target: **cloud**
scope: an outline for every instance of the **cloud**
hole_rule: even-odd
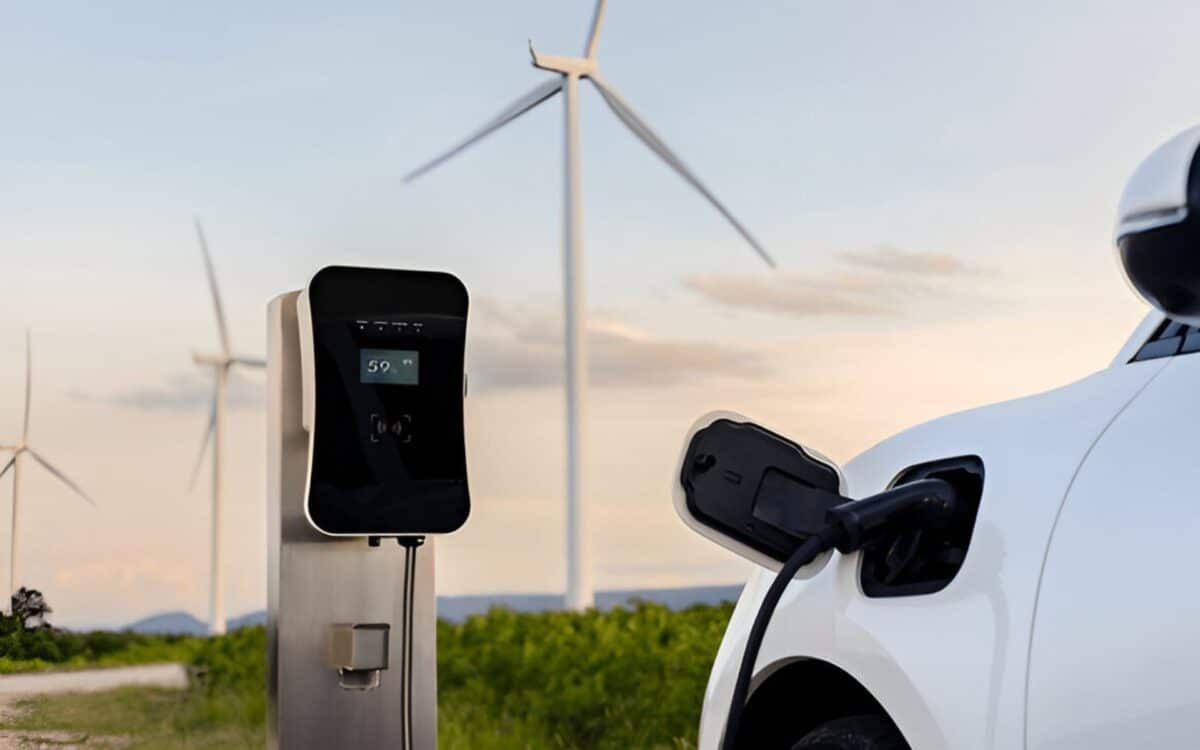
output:
[[[598,386],[665,386],[710,377],[759,379],[769,374],[770,368],[761,353],[709,340],[658,337],[610,318],[595,315],[588,322],[589,381]],[[555,385],[563,382],[562,318],[560,312],[526,307],[509,307],[485,300],[476,302],[474,319],[481,322],[470,343],[470,365],[472,382],[492,387],[516,388]]]
[[[885,246],[864,252],[845,252],[836,257],[845,267],[821,273],[725,274],[697,274],[686,277],[682,283],[685,288],[712,302],[728,307],[794,318],[822,316],[877,317],[903,314],[915,300],[952,293],[946,284],[946,278],[964,275],[979,275],[984,272],[951,255],[927,252],[908,252]]]
[[[845,263],[858,267],[881,271],[933,276],[946,276],[979,273],[981,269],[971,267],[958,257],[948,254],[932,252],[909,252],[885,245],[866,251],[850,251],[841,253],[838,257]]]
[[[167,376],[166,382],[160,385],[134,386],[114,394],[98,395],[80,391],[72,391],[71,397],[80,400],[93,401],[145,411],[162,411],[179,412],[203,410],[208,408],[212,401],[214,393],[214,384],[211,376],[193,372],[176,372]],[[262,382],[234,375],[230,377],[226,403],[233,409],[261,409],[265,403],[265,388]]]
[[[686,288],[712,301],[728,307],[749,309],[792,317],[802,317],[822,315],[877,316],[889,313],[892,307],[880,301],[872,289],[866,289],[854,279],[822,279],[796,274],[779,273],[763,276],[747,276],[728,274],[700,274],[688,276],[683,282]]]

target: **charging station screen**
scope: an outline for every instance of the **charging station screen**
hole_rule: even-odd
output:
[[[326,533],[371,535],[448,532],[461,526],[469,512],[463,420],[464,360],[468,300],[466,290],[455,277],[442,273],[330,267],[317,273],[307,289],[312,317],[315,391],[314,427],[307,510],[313,524]]]
[[[360,353],[360,382],[367,384],[419,385],[419,352],[414,350],[364,349]]]

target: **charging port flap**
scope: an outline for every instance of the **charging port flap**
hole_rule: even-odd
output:
[[[807,448],[734,414],[717,413],[701,418],[688,437],[680,463],[675,505],[683,520],[696,531],[739,554],[775,570],[805,538],[818,532],[826,523],[827,510],[845,501],[842,492],[844,483],[837,466]]]

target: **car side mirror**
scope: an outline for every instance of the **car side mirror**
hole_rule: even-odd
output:
[[[1170,318],[1191,325],[1200,325],[1200,160],[1196,157],[1200,143],[1200,125],[1182,133],[1156,149],[1137,169],[1127,183],[1119,204],[1116,241],[1126,275],[1134,289],[1147,301]]]
[[[687,435],[675,478],[675,508],[685,523],[697,533],[736,553],[769,569],[778,570],[798,544],[804,541],[804,531],[811,528],[813,534],[826,523],[826,511],[846,501],[844,477],[836,464],[818,453],[732,412],[713,412],[697,421]]]

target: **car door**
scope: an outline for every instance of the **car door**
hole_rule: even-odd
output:
[[[1027,750],[1128,750],[1132,748],[1200,748],[1200,440],[1200,354],[1171,354],[1171,346],[1160,346],[1153,356],[1173,356],[1099,438],[1081,465],[1062,506],[1045,560],[1034,619],[1027,692]],[[1144,361],[1120,366],[1153,368],[1163,363]]]

